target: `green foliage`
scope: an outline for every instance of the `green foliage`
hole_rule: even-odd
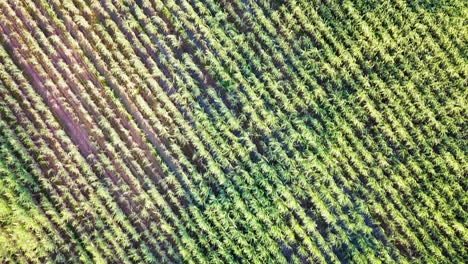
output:
[[[466,80],[467,4],[462,1],[345,1],[183,0],[65,1],[53,0],[19,1],[9,0],[0,3],[0,262],[37,263],[449,263],[463,263],[468,257],[467,203]]]

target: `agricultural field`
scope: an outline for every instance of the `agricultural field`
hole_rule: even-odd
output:
[[[244,263],[253,264],[314,263],[468,263],[468,1],[458,0],[283,0],[0,0],[0,263]]]

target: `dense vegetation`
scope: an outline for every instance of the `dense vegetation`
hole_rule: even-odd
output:
[[[385,0],[381,1],[257,0],[0,0],[0,263],[392,263],[468,263],[468,224],[468,163],[467,2],[462,0]]]

